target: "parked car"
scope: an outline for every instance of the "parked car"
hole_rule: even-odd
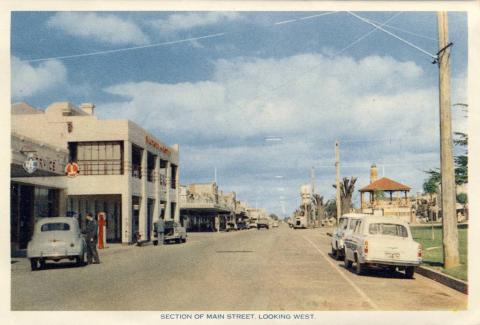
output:
[[[272,226],[273,227],[279,227],[279,222],[277,221],[273,221]]]
[[[243,230],[248,229],[248,225],[244,222],[239,222],[237,225],[237,229],[239,230]]]
[[[173,241],[177,243],[181,242],[185,243],[187,239],[187,236],[186,229],[177,222],[172,220],[169,220],[165,222],[164,242],[167,243]]]
[[[46,267],[46,261],[53,261],[57,262],[63,259],[67,259],[75,262],[77,266],[82,266],[86,264],[86,253],[87,249],[85,240],[81,233],[77,219],[69,217],[52,217],[48,218],[41,218],[35,223],[33,235],[27,246],[27,257],[30,261],[32,271]]]
[[[387,268],[393,271],[397,269],[404,270],[406,278],[413,278],[415,267],[421,264],[422,260],[422,245],[413,240],[409,224],[403,220],[392,217],[380,217],[373,216],[357,220],[352,234],[348,235],[345,239],[345,256],[344,260],[346,268],[352,267],[352,263],[356,263],[356,274],[362,274],[369,267],[382,267]]]
[[[269,220],[266,218],[259,218],[257,222],[257,228],[259,231],[262,227],[263,228],[269,229],[270,225],[269,224]]]
[[[358,220],[369,215],[352,213],[349,213],[342,216],[339,220],[337,226],[334,230],[332,234],[331,243],[331,251],[334,258],[338,260],[344,257],[345,252],[344,251],[344,241],[346,236],[352,233],[357,221]]]
[[[233,222],[228,222],[226,225],[226,231],[228,232],[232,231],[236,231],[237,229],[237,227],[235,223]]]
[[[249,225],[249,229],[256,228],[257,228],[257,223],[255,222],[250,222]]]

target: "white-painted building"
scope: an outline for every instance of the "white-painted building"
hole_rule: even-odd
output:
[[[107,241],[114,242],[130,243],[134,241],[135,232],[139,233],[142,239],[151,239],[152,223],[159,218],[179,220],[179,145],[168,146],[154,136],[131,121],[124,119],[100,119],[94,116],[94,104],[82,104],[79,109],[67,101],[50,104],[45,110],[36,109],[24,103],[14,104],[12,108],[12,133],[32,139],[63,151],[68,151],[68,161],[78,163],[79,171],[77,176],[46,176],[12,177],[12,182],[35,184],[47,187],[62,189],[66,202],[66,214],[77,215],[82,223],[87,212],[95,213],[107,212]]]

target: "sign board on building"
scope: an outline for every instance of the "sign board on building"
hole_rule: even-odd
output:
[[[34,157],[32,153],[29,153],[26,160],[25,161],[24,160],[23,167],[27,173],[31,174],[35,172],[38,168],[38,162]]]
[[[73,177],[77,176],[79,172],[79,168],[78,164],[74,162],[71,162],[66,165],[65,171],[68,177]]]
[[[146,143],[168,155],[170,154],[170,150],[165,146],[159,143],[152,138],[147,135],[145,138]]]

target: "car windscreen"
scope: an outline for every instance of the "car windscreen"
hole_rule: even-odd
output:
[[[67,223],[62,223],[59,222],[55,223],[48,223],[44,224],[41,226],[41,230],[42,232],[51,231],[69,231],[70,229],[70,225]]]
[[[369,226],[369,234],[374,235],[385,235],[401,237],[408,237],[408,232],[406,227],[402,225],[398,224],[386,223],[371,223]]]
[[[174,228],[176,224],[175,223],[174,221],[166,221],[165,224],[165,228]]]

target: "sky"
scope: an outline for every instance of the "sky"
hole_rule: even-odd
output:
[[[369,170],[372,163],[377,164],[379,174],[410,186],[413,194],[421,192],[426,170],[439,167],[438,70],[428,53],[435,54],[438,50],[436,13],[431,12],[213,12],[12,12],[11,34],[12,102],[24,101],[43,109],[53,102],[68,101],[78,105],[84,102],[94,102],[99,118],[129,118],[168,144],[180,144],[181,184],[213,181],[216,168],[218,185],[224,192],[235,191],[238,199],[285,217],[300,204],[300,185],[310,182],[311,168],[315,169],[315,190],[327,200],[335,197],[334,142],[340,140],[341,177],[358,177],[354,199],[357,207],[359,199],[358,189],[369,184]],[[467,15],[462,12],[449,12],[449,38],[454,44],[451,53],[452,104],[467,103]],[[453,105],[453,130],[466,132],[466,114],[459,105]],[[406,41],[402,41],[361,19],[366,19]]]

